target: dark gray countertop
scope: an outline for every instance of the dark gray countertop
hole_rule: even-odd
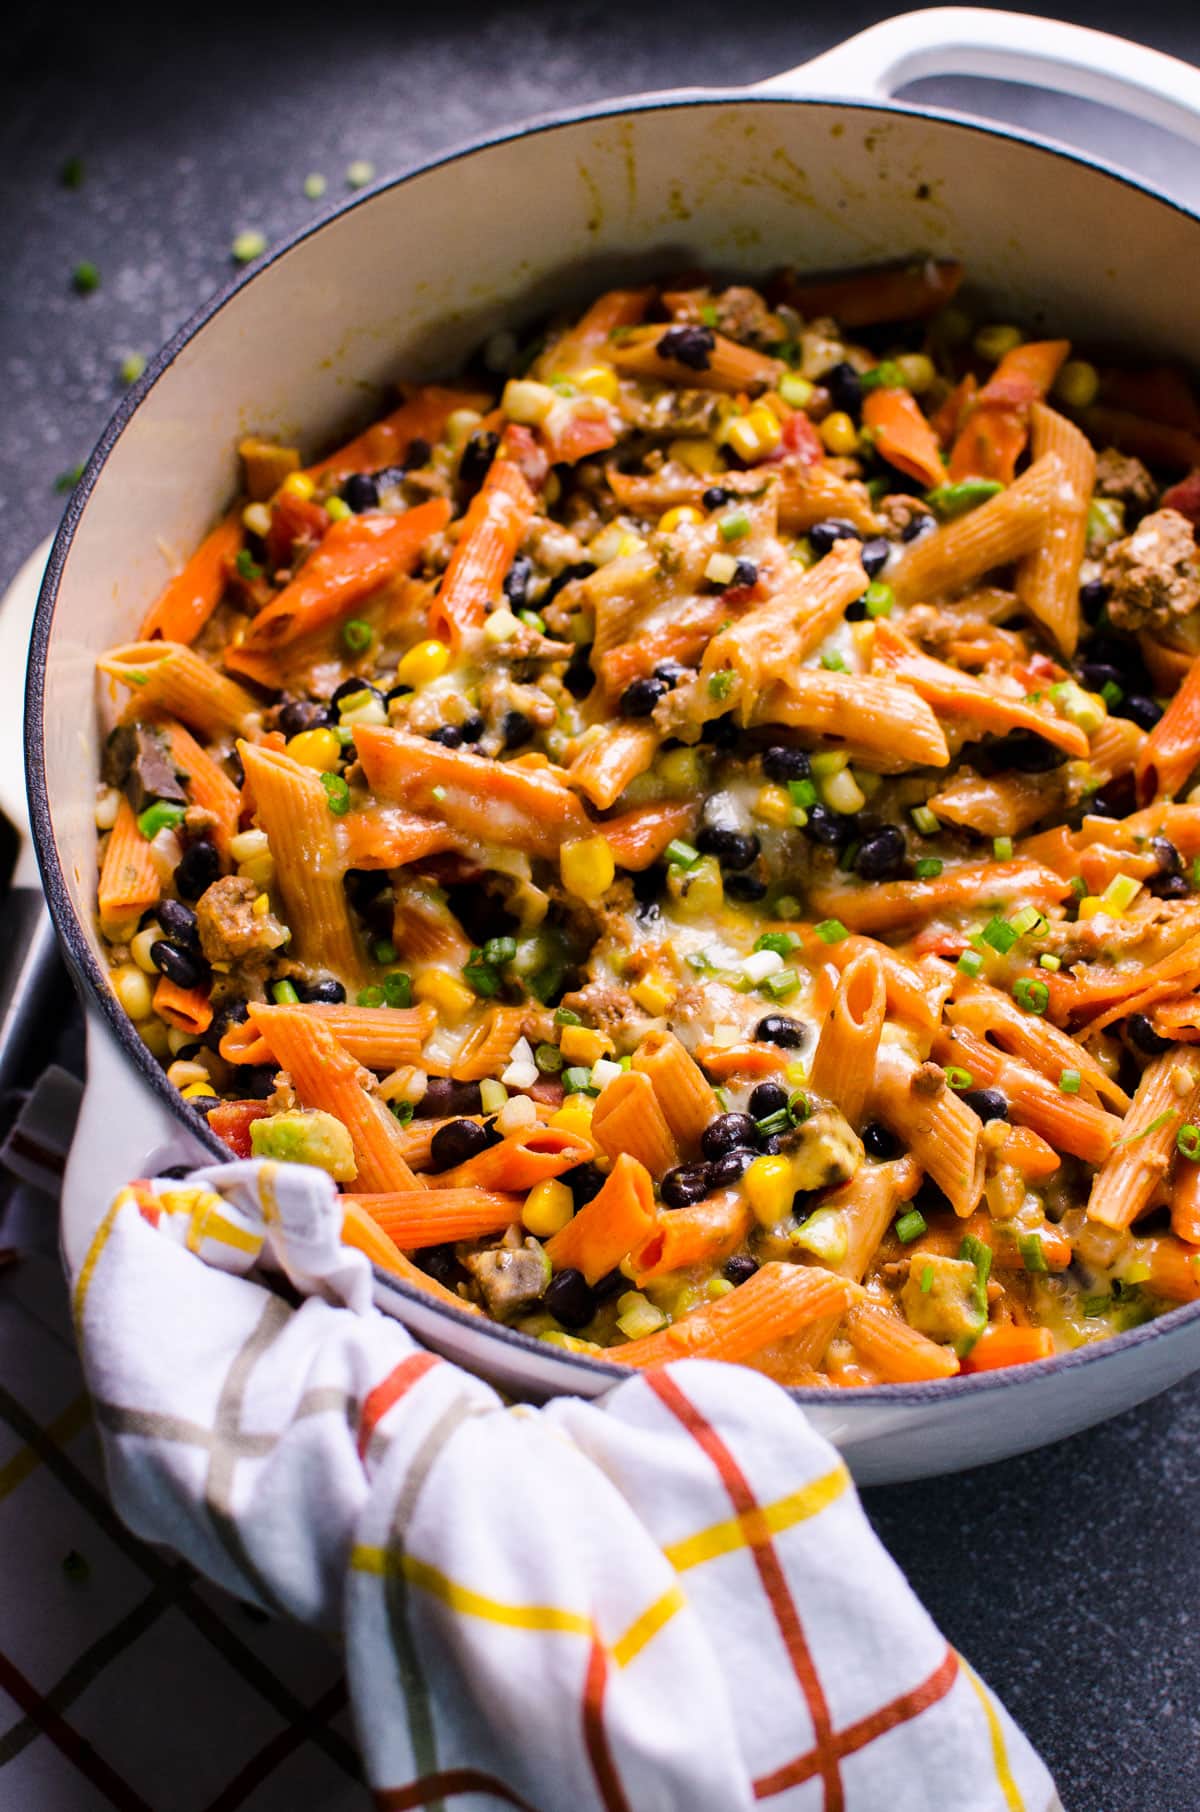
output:
[[[371,159],[382,177],[442,148],[526,115],[635,89],[754,80],[794,64],[891,10],[858,0],[790,8],[768,0],[694,0],[660,9],[622,0],[562,7],[499,4],[412,8],[210,4],[199,10],[64,4],[9,19],[0,53],[0,219],[5,223],[0,302],[0,583],[55,524],[62,504],[54,478],[85,458],[120,395],[119,363],[127,351],[150,353],[231,273],[230,240],[245,227],[278,239],[345,193],[344,172],[352,159]],[[1068,1812],[1194,1812],[1200,1805],[1200,1634],[1192,1613],[1200,1579],[1194,1528],[1200,1503],[1200,1380],[1095,1431],[1011,1463],[940,1481],[868,1493],[868,1511],[937,1621],[1007,1701],[1056,1772]],[[975,101],[1080,139],[1177,187],[1189,181],[1186,154],[1156,133],[1116,126],[1095,109],[981,89]],[[1200,62],[1200,8],[1147,0],[1136,11],[1097,0],[1056,9],[1062,17],[1121,31]],[[88,297],[72,293],[71,271],[83,259],[98,265],[102,285]],[[66,189],[57,175],[68,157],[84,159],[83,187]],[[329,178],[325,202],[307,201],[301,185],[311,170]]]

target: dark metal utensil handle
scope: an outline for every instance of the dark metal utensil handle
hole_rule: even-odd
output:
[[[18,1085],[23,1076],[23,1065],[39,1043],[49,1043],[54,1033],[57,1003],[69,985],[55,934],[41,890],[16,886],[0,902],[0,1095]]]

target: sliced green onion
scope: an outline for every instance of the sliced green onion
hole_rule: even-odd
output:
[[[290,980],[283,979],[273,984],[271,992],[273,1000],[280,1005],[293,1005],[299,1003],[299,995],[294,985]]]
[[[787,788],[792,805],[806,809],[817,803],[818,797],[817,790],[812,780],[807,778],[787,781]]]
[[[840,653],[835,650],[822,653],[820,660],[820,664],[823,670],[838,672],[844,672],[848,671],[845,660]]]
[[[710,674],[708,681],[708,692],[711,697],[718,700],[724,700],[732,689],[735,674],[730,670],[721,670]]]
[[[916,879],[921,880],[936,878],[942,874],[944,865],[941,859],[934,857],[924,857],[917,860],[914,866],[914,875]]]
[[[489,939],[482,948],[482,954],[484,961],[493,966],[499,968],[513,961],[517,953],[517,942],[511,937],[503,936]]]
[[[476,948],[471,953],[462,971],[463,977],[476,993],[485,998],[492,998],[499,994],[501,987],[501,979],[494,967],[484,959],[482,950]]]
[[[743,538],[749,533],[751,525],[749,515],[740,510],[720,520],[719,531],[723,541],[730,542]]]
[[[996,861],[1007,861],[1013,858],[1013,839],[1009,836],[993,838],[993,856]]]
[[[983,968],[983,957],[976,951],[964,951],[959,957],[956,965],[959,971],[973,978],[978,978]]]
[[[922,1235],[927,1231],[927,1221],[918,1209],[909,1209],[897,1218],[894,1224],[894,1231],[902,1243],[910,1243]]]
[[[1035,1232],[1019,1236],[1017,1244],[1025,1269],[1029,1272],[1046,1273],[1049,1269],[1040,1235]]]
[[[859,373],[859,385],[862,390],[867,391],[876,388],[906,388],[903,369],[893,360],[884,359],[874,367],[864,372]]]
[[[587,1066],[569,1066],[563,1072],[563,1084],[567,1093],[579,1093],[598,1094],[599,1090],[593,1087],[591,1077],[591,1068]]]
[[[1188,1122],[1178,1129],[1176,1136],[1176,1146],[1181,1155],[1190,1161],[1200,1161],[1200,1128],[1194,1123]]]
[[[926,1263],[923,1268],[920,1277],[919,1286],[922,1293],[931,1293],[934,1277],[934,1272],[932,1264]]]
[[[715,329],[718,325],[718,311],[714,304],[709,303],[701,306],[699,312],[700,320],[703,325]]]
[[[1027,904],[1010,921],[1012,930],[1020,937],[1046,927],[1046,920],[1036,907]]]
[[[78,156],[72,156],[66,159],[60,170],[59,179],[62,186],[71,189],[78,189],[83,185],[85,173],[84,161]]]
[[[757,1134],[768,1137],[788,1131],[793,1125],[792,1117],[786,1106],[755,1122]]]
[[[958,1066],[950,1065],[945,1067],[944,1074],[947,1085],[952,1089],[959,1091],[970,1089],[973,1084],[973,1078],[971,1072]]]
[[[303,194],[310,200],[318,200],[325,194],[327,187],[327,180],[323,174],[312,172],[305,177],[303,185]]]
[[[554,1075],[563,1069],[564,1059],[558,1046],[548,1042],[541,1042],[535,1047],[534,1058],[538,1068],[543,1074]]]
[[[72,274],[72,284],[77,293],[82,295],[94,292],[100,285],[101,280],[98,268],[92,261],[82,261],[75,268]]]
[[[1108,884],[1101,897],[1101,905],[1119,913],[1124,911],[1133,901],[1141,890],[1142,884],[1140,880],[1119,872]]]
[[[766,978],[760,985],[759,992],[764,993],[774,1000],[784,1000],[797,990],[800,984],[800,976],[796,968],[786,967]]]
[[[371,625],[363,619],[350,618],[342,625],[341,639],[346,650],[353,654],[361,654],[369,648],[374,639],[374,631]]]
[[[230,249],[234,261],[240,264],[250,263],[265,251],[267,244],[266,236],[258,229],[249,229],[236,234]]]
[[[356,997],[356,1004],[361,1007],[372,1008],[377,1008],[385,1004],[385,995],[382,987],[372,985],[359,991]]]
[[[1013,985],[1013,998],[1022,1009],[1038,1016],[1045,1014],[1049,999],[1049,990],[1046,982],[1021,976]]]
[[[968,512],[996,495],[1006,487],[996,480],[970,479],[936,487],[926,493],[926,502],[945,520],[951,520]]]
[[[980,936],[983,941],[1000,954],[1007,954],[1018,940],[1019,933],[1007,921],[995,916],[983,927]]]
[[[1061,960],[1058,956],[1048,953],[1044,953],[1039,958],[1039,966],[1045,970],[1053,973],[1059,971],[1061,967]]]
[[[372,946],[372,956],[374,961],[381,966],[386,966],[396,961],[397,954],[393,943],[387,939],[377,939]]]
[[[796,1124],[801,1124],[808,1119],[811,1113],[811,1104],[807,1096],[801,1091],[794,1091],[788,1098],[788,1110]]]
[[[389,1104],[391,1112],[401,1125],[406,1125],[410,1123],[414,1116],[415,1107],[412,1101],[405,1099],[394,1100]]]
[[[385,976],[383,983],[383,989],[386,1006],[394,1008],[407,1008],[411,1005],[412,995],[411,977],[404,971],[394,971]]]
[[[832,945],[843,941],[849,934],[847,929],[841,921],[835,918],[831,918],[818,923],[814,928],[817,936],[827,945]]]
[[[368,159],[360,158],[353,160],[346,168],[345,179],[348,187],[355,189],[366,187],[375,177],[375,165]]]
[[[1060,1076],[1058,1085],[1061,1092],[1069,1094],[1079,1094],[1081,1086],[1081,1072],[1076,1069],[1064,1069]]]
[[[350,804],[350,790],[347,782],[343,777],[326,772],[319,775],[319,780],[325,791],[329,811],[335,816],[343,816],[348,812]]]
[[[1116,705],[1123,701],[1124,695],[1122,688],[1113,681],[1109,680],[1104,683],[1100,693],[1106,705],[1110,710]]]
[[[880,580],[874,580],[869,583],[862,600],[868,617],[874,619],[884,618],[890,615],[895,605],[895,595],[890,585]]]
[[[759,936],[753,946],[754,952],[771,951],[785,958],[800,945],[801,939],[793,932],[769,932]]]
[[[163,828],[174,828],[182,822],[185,814],[185,806],[160,801],[155,801],[138,815],[136,822],[141,835],[151,841]]]
[[[732,1107],[732,1101],[727,1089],[719,1087],[713,1090],[715,1100],[723,1113],[731,1111]]]
[[[1134,1132],[1116,1140],[1113,1149],[1121,1148],[1144,1139],[1160,1129],[1176,1117],[1178,1110],[1166,1109],[1141,1130]]]
[[[235,568],[239,576],[248,582],[255,582],[263,576],[263,567],[254,560],[248,549],[243,548],[239,550],[235,560]]]
[[[555,1010],[554,1023],[560,1026],[579,1026],[583,1024],[582,1016],[573,1010],[561,1006]]]
[[[922,805],[912,809],[910,815],[915,828],[922,835],[935,835],[940,829],[940,822],[933,811],[928,806]]]
[[[681,839],[672,839],[664,852],[667,864],[689,869],[699,862],[701,853],[692,846]]]
[[[73,490],[83,476],[84,466],[80,464],[61,473],[54,479],[54,488],[56,492],[63,493]]]
[[[146,369],[147,361],[145,355],[139,352],[129,352],[122,357],[118,369],[121,380],[125,385],[132,385],[140,379]]]

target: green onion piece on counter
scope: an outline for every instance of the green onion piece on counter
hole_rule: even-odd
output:
[[[1192,1162],[1200,1161],[1200,1128],[1195,1123],[1189,1122],[1178,1129],[1176,1136],[1176,1146],[1181,1155]]]
[[[1018,1237],[1018,1249],[1026,1271],[1037,1273],[1046,1273],[1049,1269],[1040,1235],[1036,1233],[1029,1233]]]
[[[1069,1094],[1079,1094],[1081,1086],[1081,1072],[1076,1069],[1063,1069],[1059,1079],[1059,1088],[1061,1092]]]
[[[1006,487],[996,480],[969,479],[936,487],[926,493],[926,501],[943,520],[952,520],[963,515],[996,495]]]
[[[140,832],[147,840],[152,840],[161,830],[178,826],[184,818],[185,810],[184,806],[161,801],[155,801],[137,816],[137,825]]]
[[[122,357],[118,369],[121,381],[127,385],[131,385],[139,380],[146,368],[147,362],[145,355],[138,352],[129,352]]]
[[[411,1005],[412,995],[411,977],[404,971],[393,971],[384,977],[383,986],[384,999],[386,1006],[394,1008],[406,1008]]]
[[[973,1084],[973,1078],[970,1072],[963,1068],[953,1065],[949,1065],[944,1069],[944,1074],[947,1085],[955,1091],[962,1091],[970,1089]]]
[[[331,814],[338,817],[343,816],[348,812],[350,804],[350,792],[349,785],[343,777],[329,773],[321,773],[319,779],[326,793],[328,807]]]
[[[85,174],[84,160],[78,156],[72,156],[66,159],[60,170],[59,179],[62,186],[70,189],[77,190],[83,185]]]
[[[1045,1014],[1049,998],[1049,990],[1046,982],[1021,976],[1014,984],[1012,992],[1014,1000],[1024,1010],[1038,1016]]]
[[[313,172],[305,177],[303,185],[303,193],[309,200],[318,200],[325,194],[327,187],[327,179],[321,173]]]
[[[299,994],[291,980],[283,979],[273,983],[271,991],[273,1000],[280,1005],[293,1005],[299,1003]]]
[[[934,857],[926,857],[918,859],[914,865],[914,875],[916,879],[921,880],[938,878],[942,873],[944,864],[941,859]]]
[[[99,269],[93,262],[84,260],[76,266],[72,274],[72,285],[78,294],[83,295],[91,293],[99,288],[101,280]]]
[[[258,229],[247,229],[237,234],[231,244],[231,256],[238,264],[247,264],[255,260],[265,251],[267,244],[266,236]]]
[[[61,494],[73,490],[79,482],[83,474],[84,466],[80,464],[66,470],[58,475],[54,481],[54,490]]]
[[[895,1233],[902,1243],[909,1244],[927,1231],[927,1221],[918,1209],[909,1209],[897,1218],[894,1224]]]
[[[351,654],[361,654],[370,647],[374,639],[374,631],[369,623],[361,619],[351,618],[342,625],[341,638],[344,646]]]
[[[374,1008],[382,1006],[385,1002],[385,996],[383,988],[378,986],[370,986],[356,993],[356,1004],[361,1007]]]
[[[850,933],[841,921],[835,918],[831,918],[818,923],[814,928],[817,936],[827,945],[832,945],[843,941]]]
[[[375,178],[375,165],[370,160],[361,158],[352,161],[347,167],[345,175],[347,186],[353,189],[365,187]]]

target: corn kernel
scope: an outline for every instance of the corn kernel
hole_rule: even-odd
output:
[[[685,438],[673,440],[668,447],[668,455],[671,460],[683,465],[699,476],[709,476],[719,471],[719,453],[715,442],[710,438]]]
[[[1022,343],[1024,337],[1020,329],[1010,324],[988,324],[979,328],[973,337],[973,347],[980,357],[996,363]]]
[[[498,644],[510,639],[519,632],[521,625],[515,615],[504,605],[490,612],[484,623],[483,632],[486,640]]]
[[[310,501],[315,494],[316,486],[314,480],[304,472],[292,472],[284,480],[280,488],[283,493],[304,501]]]
[[[331,522],[347,519],[354,513],[343,498],[334,494],[326,499],[324,507]]]
[[[573,1136],[590,1138],[590,1133],[593,1105],[591,1098],[581,1093],[569,1097],[565,1104],[552,1115],[548,1124]]]
[[[253,915],[260,918],[267,916],[270,909],[270,901],[267,892],[260,892],[252,902],[251,910]]]
[[[428,684],[442,676],[450,663],[450,649],[441,641],[434,638],[418,643],[407,651],[398,664],[396,675],[398,683],[417,688]]]
[[[676,997],[677,989],[672,980],[658,970],[651,972],[635,984],[630,991],[633,999],[649,1014],[658,1015],[665,1013]]]
[[[327,772],[337,766],[341,753],[341,743],[334,731],[326,726],[299,732],[288,740],[285,751],[302,766],[321,772]]]
[[[583,1026],[566,1026],[561,1029],[560,1050],[565,1061],[570,1064],[591,1066],[612,1052],[614,1047],[611,1037],[604,1032]]]
[[[617,549],[618,557],[627,558],[643,550],[645,546],[644,539],[633,532],[626,532],[622,534]]]
[[[697,748],[682,745],[678,748],[669,750],[661,756],[656,764],[656,772],[659,780],[669,796],[690,797],[699,790],[703,783],[703,760]]]
[[[748,415],[733,418],[725,427],[723,437],[725,444],[729,445],[745,461],[749,463],[758,459],[766,449],[761,442],[754,423]]]
[[[96,802],[94,814],[97,830],[104,831],[112,829],[118,815],[122,795],[117,787],[106,787],[99,792]]]
[[[218,1099],[216,1091],[210,1081],[192,1083],[181,1091],[184,1099],[191,1100],[197,1100]]]
[[[440,969],[428,969],[413,983],[413,995],[418,1002],[433,1004],[450,1025],[458,1024],[476,1003],[476,995],[470,987],[458,977]]]
[[[917,352],[898,355],[895,361],[903,375],[905,384],[915,396],[927,392],[935,381],[937,375],[935,365],[926,353]]]
[[[1094,402],[1099,390],[1099,376],[1095,367],[1087,361],[1070,360],[1061,367],[1054,385],[1054,394],[1069,406],[1075,408],[1085,408]]]
[[[839,814],[852,814],[861,811],[866,802],[865,796],[849,768],[845,768],[830,777],[823,783],[822,792],[824,802]]]
[[[790,827],[793,823],[793,803],[785,788],[779,785],[769,784],[760,789],[754,805],[754,815],[763,821],[779,827]]]
[[[598,364],[575,374],[573,381],[579,390],[587,394],[599,397],[608,402],[615,402],[619,393],[619,382],[616,371],[611,365]]]
[[[135,1021],[148,1019],[152,1011],[152,998],[150,986],[145,974],[135,964],[121,966],[112,972],[111,981],[115,995],[124,1011]]]
[[[843,411],[835,411],[824,418],[818,427],[818,433],[827,451],[837,456],[851,455],[858,447],[858,434],[854,423],[849,414]]]
[[[594,535],[588,543],[588,554],[597,566],[608,564],[619,556],[620,548],[624,533],[619,524],[614,522],[608,524]]]
[[[211,1087],[211,1079],[208,1071],[204,1065],[194,1061],[180,1060],[171,1064],[167,1072],[167,1080],[175,1087],[181,1090],[198,1083]]]
[[[548,1239],[561,1230],[573,1218],[574,1202],[569,1186],[556,1179],[549,1179],[536,1184],[528,1194],[521,1212],[522,1223],[529,1233],[540,1239]]]
[[[762,452],[771,452],[780,445],[782,438],[782,427],[778,416],[765,401],[752,405],[747,418],[754,430]]]
[[[792,1167],[788,1159],[780,1155],[764,1155],[753,1160],[746,1171],[743,1180],[746,1193],[756,1218],[763,1227],[771,1229],[789,1216],[795,1191],[792,1179]]]
[[[260,502],[250,504],[243,510],[241,520],[247,530],[261,537],[268,536],[272,526],[272,519],[270,510],[265,503]]]
[[[787,372],[781,380],[779,386],[779,393],[783,401],[793,409],[804,410],[812,397],[815,385],[797,372]]]
[[[668,869],[667,890],[685,916],[699,918],[721,911],[724,905],[724,895],[722,871],[715,857],[705,856],[688,868],[672,863]]]
[[[612,850],[603,836],[597,835],[565,844],[560,852],[560,866],[563,883],[569,892],[585,900],[599,900],[612,885],[615,875],[615,863]]]
[[[164,1062],[176,1052],[171,1040],[171,1036],[175,1028],[170,1028],[160,1019],[153,1017],[136,1026],[137,1031],[147,1048],[159,1061]],[[185,1034],[189,1042],[195,1043],[194,1034]]]
[[[153,946],[164,938],[164,934],[158,924],[154,923],[137,933],[130,942],[130,953],[137,967],[149,975],[157,975],[157,969],[151,954]]]
[[[157,1024],[164,1030],[167,1053],[173,1058],[179,1056],[185,1049],[194,1048],[197,1042],[195,1030],[187,1030],[174,1026],[164,1026],[162,1021],[152,1021],[147,1024]]]
[[[795,1060],[784,1066],[784,1079],[793,1089],[801,1087],[806,1083],[808,1076],[808,1067],[803,1061]]]
[[[701,524],[704,520],[704,514],[698,509],[688,504],[669,509],[660,517],[657,527],[660,532],[671,533],[685,525]]]
[[[483,419],[480,413],[471,409],[454,410],[447,419],[443,437],[450,448],[456,450],[462,447],[479,426]]]
[[[501,407],[511,421],[530,426],[538,426],[544,421],[557,400],[557,393],[549,386],[527,379],[510,379],[506,385],[501,400]]]

